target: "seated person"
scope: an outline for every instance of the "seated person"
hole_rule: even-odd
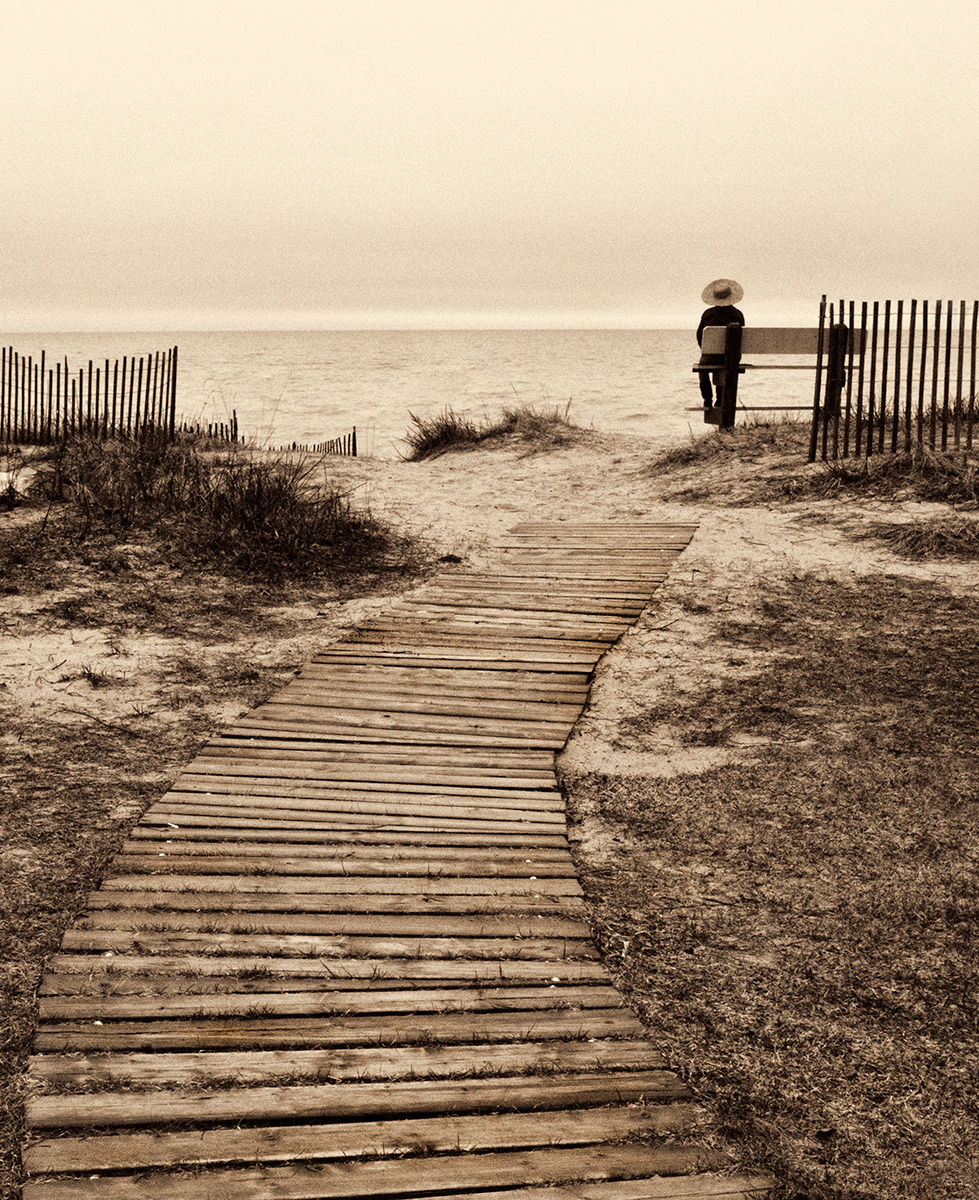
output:
[[[701,316],[696,335],[698,346],[702,345],[703,330],[708,326],[726,326],[734,322],[745,325],[744,315],[735,305],[743,296],[743,288],[733,280],[719,279],[707,285],[702,294],[703,303],[711,305]],[[720,406],[722,402],[722,372],[700,371],[699,376],[701,393],[705,407]],[[701,354],[700,365],[723,365],[724,356],[715,354]],[[717,396],[715,401],[712,389],[712,377]]]

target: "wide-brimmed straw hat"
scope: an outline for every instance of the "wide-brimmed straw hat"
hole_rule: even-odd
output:
[[[733,305],[739,302],[743,296],[743,289],[737,282],[727,279],[718,279],[707,285],[702,294],[703,303],[714,306],[722,306]]]

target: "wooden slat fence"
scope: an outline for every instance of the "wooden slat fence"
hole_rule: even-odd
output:
[[[350,433],[328,440],[313,444],[302,444],[296,442],[280,447],[280,451],[287,451],[336,456],[357,457],[357,430],[354,426]]]
[[[176,396],[178,348],[98,363],[89,360],[86,368],[70,369],[67,358],[50,363],[44,350],[37,359],[7,346],[0,348],[0,444],[48,444],[79,432],[96,436],[138,436],[150,430],[163,430],[173,437],[177,433]]]
[[[820,366],[817,371],[809,461],[920,451],[971,452],[976,420],[977,327],[979,323],[979,301],[912,301],[845,302],[820,307]],[[844,352],[834,356],[834,346],[846,347],[846,330],[859,331]]]

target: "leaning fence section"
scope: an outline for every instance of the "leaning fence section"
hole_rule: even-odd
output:
[[[288,445],[280,447],[280,451],[291,452],[297,452],[335,456],[357,457],[357,431],[355,426],[349,434],[342,435],[319,443],[309,444],[294,442]]]
[[[161,430],[174,437],[177,431],[176,413],[177,347],[140,356],[126,356],[118,360],[88,361],[87,368],[70,369],[66,358],[51,362],[43,350],[38,358],[18,353],[12,346],[0,347],[0,444],[48,444],[74,434],[85,433],[97,436],[138,436],[151,430]]]
[[[925,450],[968,453],[973,447],[977,417],[976,389],[979,301],[910,301],[839,302],[839,306],[822,304],[820,315],[820,367],[817,371],[809,461]]]

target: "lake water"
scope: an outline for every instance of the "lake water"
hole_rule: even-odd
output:
[[[506,405],[530,405],[551,410],[569,405],[570,420],[608,432],[685,437],[705,430],[700,414],[686,410],[700,404],[696,378],[690,369],[699,354],[693,333],[683,330],[599,330],[358,331],[17,334],[2,337],[13,349],[36,358],[44,348],[49,362],[67,358],[72,370],[94,363],[179,346],[178,413],[189,420],[224,421],[235,411],[242,436],[262,446],[317,443],[357,430],[360,453],[393,458],[402,452],[412,413],[424,418],[450,408],[460,414],[495,415]],[[740,397],[744,404],[812,404],[810,372],[758,372],[743,378]]]

